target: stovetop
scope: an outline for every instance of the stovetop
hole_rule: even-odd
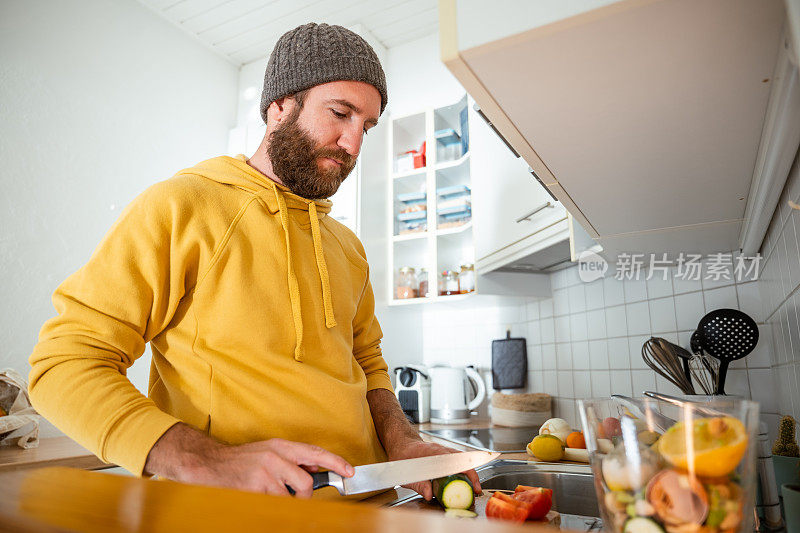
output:
[[[482,450],[509,453],[525,453],[527,444],[538,434],[539,426],[517,428],[503,428],[499,427],[472,429],[438,429],[422,430],[420,432],[458,444]]]

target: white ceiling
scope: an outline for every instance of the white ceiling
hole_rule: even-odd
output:
[[[438,31],[438,0],[138,0],[144,5],[198,39],[237,66],[267,57],[281,34],[306,22],[322,22],[349,27],[360,24],[387,48],[393,47]]]

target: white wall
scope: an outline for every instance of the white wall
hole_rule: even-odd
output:
[[[3,280],[3,305],[0,314],[4,342],[0,355],[0,368],[11,367],[26,375],[30,368],[27,360],[43,322],[55,314],[50,298],[57,285],[85,262],[122,209],[133,197],[151,184],[201,160],[225,153],[229,128],[235,124],[237,69],[138,3],[91,0],[76,2],[28,1],[0,3],[0,180],[3,191],[0,202],[0,276]],[[135,364],[129,375],[140,390],[145,390],[150,358],[145,356]]]

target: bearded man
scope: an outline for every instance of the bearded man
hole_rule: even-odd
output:
[[[351,477],[355,465],[445,453],[453,450],[424,442],[406,420],[394,396],[380,346],[381,337],[364,249],[355,235],[329,216],[331,197],[354,167],[366,131],[375,126],[387,103],[385,75],[374,50],[358,35],[340,26],[310,23],[288,32],[276,44],[267,65],[260,111],[268,130],[252,158],[223,156],[207,160],[149,188],[128,206],[86,264],[59,286],[52,298],[58,315],[46,323],[31,357],[30,392],[34,406],[51,422],[106,462],[118,464],[134,474],[276,494],[312,495],[311,473],[321,468]],[[126,378],[126,372],[150,342],[152,357],[147,398]],[[410,486],[429,500],[431,495],[430,481]],[[477,491],[481,491],[475,471],[468,472]],[[316,493],[339,495],[329,486]]]

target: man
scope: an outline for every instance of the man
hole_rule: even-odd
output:
[[[129,205],[87,263],[59,287],[52,298],[59,316],[45,323],[31,358],[30,393],[37,410],[104,461],[117,463],[135,474],[263,492],[311,497],[311,473],[322,467],[350,477],[353,465],[447,453],[452,450],[423,442],[405,419],[395,399],[380,348],[381,331],[374,314],[374,300],[363,246],[351,232],[327,215],[331,197],[354,166],[365,132],[376,124],[387,103],[385,76],[373,49],[358,35],[338,26],[307,24],[282,35],[268,61],[261,110],[268,131],[254,157],[216,157],[151,187]],[[124,375],[149,341],[153,355],[147,398],[141,395]],[[429,500],[432,489],[427,481],[411,486]],[[474,470],[469,472],[476,490],[480,490]]]

